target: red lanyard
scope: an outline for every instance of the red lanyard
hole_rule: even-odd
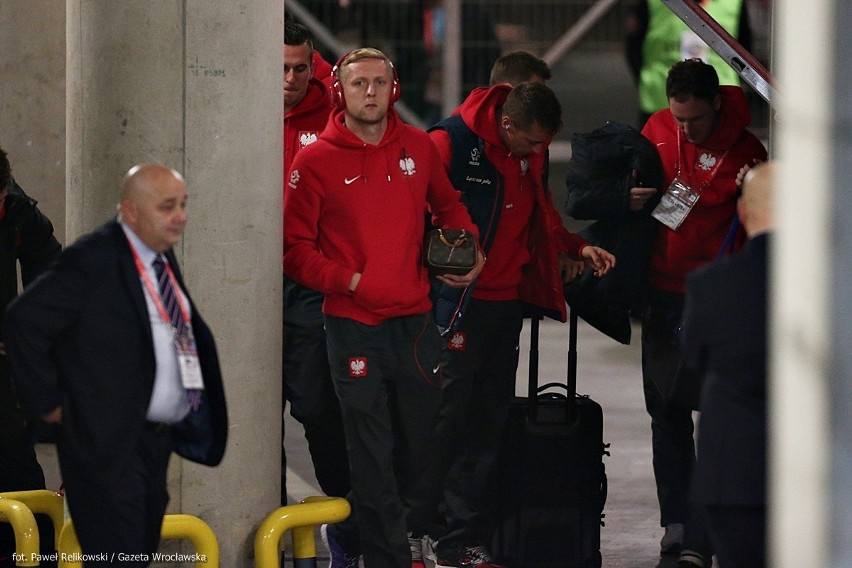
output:
[[[727,157],[729,150],[726,150],[722,156],[718,160],[701,185],[693,188],[700,191],[708,187],[715,178],[725,158]],[[677,178],[681,176],[682,166],[686,164],[684,153],[684,149],[685,145],[683,141],[680,128],[676,127],[678,148]],[[689,177],[691,182],[695,183],[695,166],[693,162]]]
[[[130,246],[139,275],[147,289],[162,319],[167,325],[171,326],[171,318],[163,306],[159,290],[153,285],[146,268],[142,262],[136,249],[129,237],[127,242]],[[175,292],[175,297],[181,311],[185,325],[189,326],[191,321],[181,293],[179,292],[180,288],[175,278],[170,266],[166,261],[165,269]]]

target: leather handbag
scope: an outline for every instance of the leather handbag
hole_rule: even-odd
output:
[[[473,234],[463,229],[458,230],[448,229],[434,229],[427,233],[424,246],[424,262],[431,276],[448,274],[459,275],[466,274],[476,266],[477,256],[477,247],[476,240]]]

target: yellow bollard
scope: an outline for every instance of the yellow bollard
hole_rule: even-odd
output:
[[[188,539],[193,544],[195,551],[195,568],[219,568],[219,550],[217,538],[209,525],[199,518],[191,515],[183,514],[171,514],[164,517],[161,533],[161,539]]]
[[[60,533],[60,537],[57,547],[59,554],[58,568],[82,568],[82,560],[75,560],[81,557],[81,549],[71,520],[69,518],[65,523]]]
[[[59,536],[64,524],[64,497],[58,493],[47,490],[29,490],[27,491],[20,491],[0,493],[0,498],[4,498],[13,499],[19,501],[28,507],[33,514],[44,514],[50,517],[54,530],[54,545],[58,550]]]
[[[32,511],[21,502],[3,496],[0,500],[0,519],[11,524],[15,537],[16,546],[15,553],[15,565],[20,566],[39,566],[39,538],[38,529]]]
[[[194,561],[196,568],[219,568],[219,551],[218,542],[210,526],[199,518],[191,515],[181,514],[164,515],[161,531],[161,539],[189,539],[195,548]],[[58,548],[59,552],[59,568],[82,568],[82,552],[72,523],[69,519],[61,531]],[[181,558],[171,559],[172,555],[155,553],[151,559],[158,562],[177,562],[192,561],[189,555],[180,555]]]
[[[314,526],[326,523],[337,523],[347,518],[350,513],[350,505],[345,499],[337,497],[307,497],[302,503],[280,507],[268,515],[258,528],[255,538],[255,558],[256,568],[280,568],[279,549],[280,540],[286,531],[293,529],[294,564],[303,559],[311,559],[316,557],[316,548],[314,538]]]

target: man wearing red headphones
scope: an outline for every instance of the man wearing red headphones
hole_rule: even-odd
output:
[[[334,568],[358,565],[359,551],[367,568],[424,568],[419,536],[434,515],[426,496],[434,493],[429,479],[422,475],[429,458],[426,451],[441,400],[440,337],[431,315],[430,286],[421,251],[427,212],[435,226],[478,232],[446,174],[436,150],[426,133],[403,123],[392,108],[401,91],[393,65],[381,51],[363,47],[341,57],[334,69],[332,96],[336,109],[316,142],[298,152],[286,182],[284,201],[284,274],[324,294],[323,311],[331,373],[342,410],[351,472],[353,514],[343,523],[325,527]],[[438,276],[445,285],[462,288],[471,283],[481,271],[485,260],[480,253],[476,267],[464,276]]]

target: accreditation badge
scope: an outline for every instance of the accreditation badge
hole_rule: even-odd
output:
[[[671,229],[676,231],[680,226],[695,205],[699,198],[699,194],[680,178],[676,178],[672,183],[657,206],[652,213],[653,217]]]
[[[185,389],[202,390],[204,386],[196,344],[190,329],[188,327],[183,335],[176,334],[174,339],[175,343],[182,385]]]

